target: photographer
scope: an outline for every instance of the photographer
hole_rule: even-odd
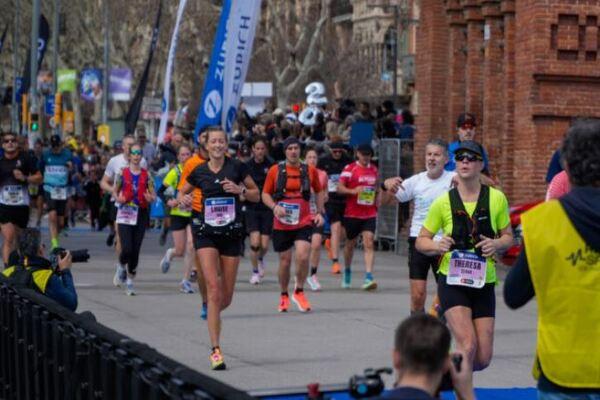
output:
[[[457,399],[470,400],[475,398],[473,388],[471,368],[466,368],[465,363],[457,360],[463,355],[449,353],[451,338],[448,328],[437,319],[425,314],[417,314],[403,321],[395,331],[395,347],[393,353],[393,361],[397,376],[397,381],[394,389],[383,394],[381,399],[391,399],[434,400],[443,377],[449,370]]]
[[[11,255],[12,266],[6,269],[2,273],[17,285],[22,285],[33,289],[47,296],[72,311],[76,310],[78,300],[70,270],[72,263],[72,257],[69,251],[57,255],[57,266],[53,266],[52,262],[44,257],[44,248],[41,242],[41,234],[39,230],[28,228],[22,231],[18,239],[18,250]]]

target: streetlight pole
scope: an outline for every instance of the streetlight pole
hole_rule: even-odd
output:
[[[399,24],[398,25],[399,19],[399,5],[393,5],[394,15],[394,24],[393,55],[393,100],[394,104],[396,103],[397,93],[397,83],[398,76],[397,72],[398,68],[398,38],[399,32],[398,28]]]
[[[33,0],[32,25],[31,33],[30,66],[30,110],[37,113],[38,112],[37,85],[38,62],[39,40],[39,30],[40,8],[40,0]]]
[[[19,128],[19,106],[17,103],[17,86],[18,66],[18,53],[20,36],[19,38],[20,20],[20,6],[21,0],[15,0],[15,22],[13,30],[13,89],[12,93],[11,122],[11,130],[14,134]]]
[[[108,116],[108,103],[110,71],[110,59],[109,52],[110,38],[109,34],[110,30],[109,21],[109,9],[108,0],[103,0],[104,24],[104,71],[103,88],[102,101],[101,116],[102,124],[107,124]]]
[[[53,84],[55,99],[54,108],[63,106],[57,101],[58,85],[58,64],[59,42],[60,16],[60,7],[61,3],[60,0],[54,0],[54,18],[53,41]],[[62,121],[55,120],[54,134],[60,134]],[[56,109],[55,111],[55,117],[56,115]]]

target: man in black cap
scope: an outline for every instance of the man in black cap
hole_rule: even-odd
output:
[[[331,238],[326,243],[332,263],[332,274],[340,274],[341,270],[339,262],[339,249],[343,233],[342,222],[345,209],[345,197],[337,192],[338,185],[340,176],[345,166],[353,162],[347,154],[343,143],[339,137],[339,141],[332,142],[329,146],[332,152],[320,158],[316,167],[326,172],[328,176],[328,200],[325,205],[325,209],[331,228]]]
[[[446,171],[454,171],[456,168],[456,164],[454,158],[455,152],[463,141],[473,141],[475,137],[477,124],[475,116],[469,113],[461,113],[457,120],[458,140],[450,143],[449,146],[449,160],[445,167]],[[481,146],[484,166],[483,173],[488,174],[489,166],[487,154]]]
[[[416,242],[416,249],[424,255],[441,257],[438,272],[438,294],[442,311],[458,347],[466,356],[466,366],[475,370],[483,370],[490,364],[493,346],[493,334],[495,315],[495,285],[497,281],[494,257],[512,245],[513,237],[510,223],[508,203],[504,194],[498,190],[481,183],[481,172],[484,166],[482,148],[477,142],[467,140],[462,142],[455,153],[457,187],[436,199],[431,205]],[[440,229],[443,235],[440,241],[434,241],[433,237]]]
[[[292,255],[292,248],[295,247],[296,271],[296,285],[291,299],[301,312],[311,311],[311,305],[304,293],[304,284],[308,275],[310,248],[313,226],[321,226],[324,221],[323,217],[324,209],[324,193],[319,181],[317,171],[314,167],[301,163],[300,156],[300,142],[296,137],[290,136],[283,143],[286,160],[272,166],[268,171],[262,194],[262,201],[274,214],[273,232],[272,237],[274,250],[279,253],[279,281],[281,289],[280,303],[278,308],[279,312],[288,312],[290,300],[288,293]],[[310,211],[310,204],[311,188],[316,195],[317,213],[313,215]]]
[[[344,250],[344,257],[345,267],[342,280],[342,288],[348,289],[351,285],[351,268],[354,249],[358,236],[362,234],[365,262],[365,278],[362,286],[362,290],[374,290],[378,287],[373,277],[374,255],[374,234],[376,229],[378,181],[378,168],[370,162],[374,152],[370,144],[360,144],[356,150],[357,161],[346,166],[341,174],[337,192],[346,196],[346,204],[343,222],[347,239]]]

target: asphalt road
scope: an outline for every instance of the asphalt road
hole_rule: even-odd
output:
[[[350,377],[368,367],[390,366],[393,332],[398,323],[409,315],[409,283],[406,257],[387,252],[377,252],[375,277],[380,288],[372,294],[361,291],[363,257],[360,252],[355,256],[353,289],[347,290],[340,289],[340,278],[329,274],[329,263],[323,253],[320,277],[324,290],[319,293],[307,293],[314,310],[303,315],[292,306],[291,312],[282,315],[277,312],[279,292],[276,276],[276,255],[271,252],[267,255],[267,275],[264,283],[255,287],[248,283],[250,266],[248,259],[242,259],[233,304],[223,315],[222,347],[228,367],[228,371],[210,372],[208,360],[210,345],[205,322],[200,319],[200,296],[180,293],[177,285],[181,277],[181,261],[175,262],[167,275],[161,273],[159,263],[166,248],[158,246],[158,232],[148,232],[144,241],[136,286],[138,296],[130,297],[112,285],[115,258],[114,251],[105,245],[106,233],[91,232],[83,227],[71,231],[61,244],[70,249],[89,248],[92,258],[89,264],[77,264],[73,269],[79,297],[79,311],[91,310],[101,323],[155,348],[171,358],[241,389],[297,387],[312,382],[327,384],[346,383]],[[497,314],[493,361],[488,369],[475,375],[476,387],[531,387],[535,384],[530,373],[535,344],[536,322],[535,301],[518,311],[509,311],[501,298],[502,281],[497,288]],[[434,285],[430,282],[429,291],[433,293]],[[44,230],[44,238],[48,241],[48,233]]]

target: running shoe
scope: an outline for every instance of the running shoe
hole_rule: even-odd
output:
[[[343,273],[342,281],[341,283],[341,287],[345,289],[349,289],[351,286],[351,270],[347,270],[345,269]]]
[[[113,284],[114,286],[119,287],[123,284],[125,283],[126,277],[126,270],[120,264],[116,264],[116,270],[115,274],[113,278]]]
[[[185,279],[180,282],[180,292],[187,294],[193,294],[194,292],[194,290],[190,281]]]
[[[279,305],[278,310],[280,313],[285,312],[287,312],[289,307],[290,301],[289,296],[287,295],[281,295],[280,297],[280,301]]]
[[[196,281],[197,279],[197,273],[196,269],[192,269],[191,273],[190,274],[190,281]]]
[[[162,259],[160,265],[162,273],[164,274],[168,272],[170,268],[170,264],[173,250],[172,248],[169,248]]]
[[[226,366],[221,352],[219,348],[215,348],[212,352],[209,358],[210,359],[211,369],[214,370],[225,370]]]
[[[202,305],[201,314],[201,318],[202,320],[206,320],[207,318],[207,303],[204,303],[203,301]]]
[[[333,260],[333,255],[331,247],[331,242],[330,238],[327,238],[324,243],[325,247],[327,250],[328,254],[328,258],[331,260]]]
[[[341,270],[339,262],[335,262],[332,264],[331,273],[335,275],[341,273]]]
[[[311,310],[311,306],[310,302],[306,298],[303,291],[299,291],[301,292],[294,292],[292,296],[292,300],[294,303],[298,308],[300,312],[307,312]]]
[[[159,239],[159,244],[160,246],[164,246],[166,242],[168,231],[166,230],[162,230]]]
[[[264,260],[259,260],[258,265],[258,270],[260,278],[263,278],[265,275],[266,270]]]
[[[306,281],[308,281],[307,282],[311,288],[312,291],[319,291],[321,290],[321,286],[316,274],[309,276]]]
[[[134,289],[134,286],[132,281],[130,281],[126,283],[126,293],[128,296],[132,296],[136,295],[136,293]]]
[[[363,290],[368,291],[376,290],[378,285],[377,284],[373,279],[365,279],[363,283],[362,288]]]
[[[256,285],[260,283],[261,281],[259,272],[252,272],[252,274],[249,281],[250,283],[251,284]]]
[[[106,244],[108,247],[112,247],[114,243],[115,235],[115,233],[111,232],[108,236],[106,240]]]

